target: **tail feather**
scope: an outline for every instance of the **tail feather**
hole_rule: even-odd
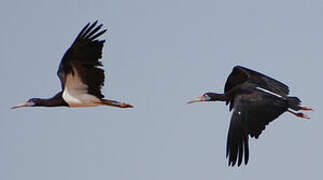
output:
[[[300,102],[301,104],[301,100],[299,98],[295,97],[287,97],[287,100],[289,108],[293,109],[293,110],[297,111],[301,109]]]

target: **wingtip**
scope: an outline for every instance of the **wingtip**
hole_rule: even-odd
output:
[[[92,26],[96,26],[97,22],[98,24],[98,19],[92,23]]]

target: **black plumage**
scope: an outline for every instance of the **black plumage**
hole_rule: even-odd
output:
[[[240,166],[244,157],[245,164],[248,163],[249,156],[248,137],[253,137],[257,139],[261,133],[270,122],[277,118],[283,113],[287,111],[301,118],[309,118],[302,113],[296,113],[290,110],[291,109],[296,111],[301,110],[313,110],[310,108],[300,106],[300,100],[296,97],[292,97],[288,96],[289,92],[288,86],[274,79],[263,74],[241,66],[235,66],[227,79],[224,90],[224,94],[210,93],[206,93],[202,96],[194,99],[188,103],[203,101],[225,101],[229,106],[229,110],[233,110],[227,137],[227,145],[226,154],[229,159],[229,165],[233,167],[236,163]]]
[[[101,87],[103,86],[105,78],[103,69],[99,68],[103,64],[98,60],[102,58],[102,50],[105,40],[96,40],[99,36],[106,32],[106,30],[98,31],[102,28],[102,24],[93,29],[96,25],[97,21],[90,26],[90,22],[85,26],[78,35],[69,49],[65,53],[60,64],[58,69],[57,74],[64,88],[65,85],[67,74],[71,73],[75,73],[73,67],[77,70],[79,74],[81,79],[88,87],[88,93],[94,95],[100,99],[105,96],[101,93]]]
[[[106,28],[102,30],[102,24],[97,26],[97,20],[93,23],[88,23],[81,31],[78,35],[69,49],[65,53],[60,63],[57,73],[61,83],[62,91],[58,93],[53,97],[48,99],[34,98],[29,99],[28,101],[11,108],[39,106],[53,107],[54,106],[84,107],[103,105],[116,106],[114,107],[127,108],[132,107],[132,105],[112,100],[103,99],[104,97],[101,90],[105,80],[104,70],[101,68],[102,64],[100,60],[102,57],[102,51],[105,40],[96,39],[106,32]]]

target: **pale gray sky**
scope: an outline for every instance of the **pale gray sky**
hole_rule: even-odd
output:
[[[1,28],[0,33],[0,75],[2,84],[0,108],[0,180],[97,180],[101,179],[126,180],[165,180],[264,179],[322,179],[323,146],[322,141],[322,95],[323,0],[277,0],[265,1],[249,0],[195,1],[173,0],[154,1],[148,0],[114,0],[87,1],[81,0],[30,1],[6,0],[1,2],[0,9]],[[307,113],[313,118],[309,120],[301,119],[286,113],[269,125],[258,140],[250,139],[250,160],[248,165],[237,168],[229,168],[225,156],[226,136],[231,115],[224,103],[210,103],[186,105],[186,101],[207,91],[222,92],[225,81],[233,66],[239,64],[267,74],[286,83],[291,88],[291,94],[299,97],[306,106],[313,107],[316,111]],[[101,107],[81,109],[57,108],[30,108],[10,110],[10,106],[33,97],[50,97],[61,89],[56,73],[57,67],[63,54],[85,24],[97,19],[109,30],[103,37],[106,41],[103,54],[103,64],[108,76],[103,91],[107,98],[125,101],[135,105],[135,109],[120,109],[109,107]]]

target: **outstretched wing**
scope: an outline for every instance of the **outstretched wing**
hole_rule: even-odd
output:
[[[238,166],[240,166],[242,162],[243,156],[244,154],[244,160],[246,165],[248,163],[249,155],[248,137],[248,133],[246,127],[244,123],[245,122],[247,117],[245,112],[237,108],[235,108],[232,115],[228,132],[227,139],[226,153],[226,157],[230,159],[228,165],[231,166],[235,166],[235,165],[238,159]]]
[[[103,98],[104,97],[101,92],[101,88],[104,83],[104,69],[99,68],[103,64],[98,60],[102,58],[102,50],[105,40],[97,40],[97,38],[107,31],[105,30],[107,29],[101,30],[103,24],[96,26],[97,22],[96,20],[93,24],[88,23],[81,31],[78,35],[69,49],[65,53],[59,66],[57,74],[61,82],[63,92],[67,85],[66,83],[68,75],[79,76],[74,79],[80,79],[80,82],[72,82],[68,84],[72,84],[69,89],[77,91],[80,89],[99,98]]]
[[[254,137],[257,139],[261,133],[269,123],[275,119],[287,110],[287,105],[285,100],[270,94],[263,92],[259,90],[256,90],[248,94],[239,95],[235,97],[234,104],[234,110],[231,119],[227,140],[227,156],[229,159],[229,165],[234,166],[238,160],[238,166],[240,166],[244,155],[244,161],[246,165],[249,157],[248,136]]]

